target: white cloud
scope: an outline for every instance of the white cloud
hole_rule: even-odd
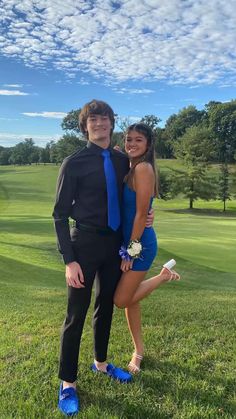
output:
[[[17,88],[21,88],[22,86],[22,84],[4,84],[4,87]]]
[[[12,118],[0,117],[0,120],[5,121],[19,121],[19,118]]]
[[[114,88],[116,89],[112,89],[118,93],[123,94],[143,94],[141,95],[153,93],[156,91],[154,90],[149,89],[141,88],[143,89],[126,88]]]
[[[60,112],[50,112],[44,111],[42,112],[26,112],[22,113],[23,115],[31,117],[40,117],[47,118],[60,119],[64,118],[67,114],[68,113]]]
[[[15,145],[20,142],[24,141],[27,138],[32,138],[36,145],[44,147],[49,141],[58,141],[61,136],[62,135],[56,134],[50,136],[48,135],[40,135],[29,133],[23,134],[19,134],[0,132],[0,146],[7,147],[11,147]]]
[[[49,4],[46,0],[2,0],[0,21],[1,25],[0,44],[1,54],[22,59],[28,67],[44,68],[50,66],[62,71],[70,78],[74,78],[78,70],[113,82],[131,80],[157,80],[166,81],[171,84],[187,84],[193,85],[217,83],[221,85],[229,84],[236,85],[236,56],[235,52],[236,30],[235,0],[212,0],[208,2],[201,0],[193,0],[164,2],[160,0],[129,0],[116,2],[109,0],[80,1],[68,0],[63,3],[58,0],[51,0]]]
[[[89,85],[90,84],[88,80],[87,80],[83,77],[82,76],[79,80],[78,82],[77,80],[77,84],[84,85]]]
[[[140,121],[142,117],[140,116],[120,116],[119,114],[118,119],[123,122],[124,122],[128,120],[130,124],[133,123]]]
[[[29,95],[29,93],[18,91],[20,90],[0,90],[0,95],[11,96],[24,96]]]

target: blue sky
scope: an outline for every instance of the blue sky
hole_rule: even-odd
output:
[[[228,101],[236,98],[236,27],[235,0],[194,0],[174,0],[163,2],[163,0],[96,0],[92,1],[74,0],[2,0],[0,22],[0,145],[10,146],[31,136],[37,145],[45,146],[48,141],[58,139],[63,133],[60,126],[62,119],[70,110],[78,108],[95,97],[107,101],[121,118],[129,117],[131,122],[152,113],[163,119],[159,126],[164,126],[166,120],[170,115],[191,104],[201,110],[209,100]]]

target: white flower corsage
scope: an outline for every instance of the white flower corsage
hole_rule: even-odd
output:
[[[140,258],[142,250],[142,245],[140,241],[141,240],[135,239],[137,240],[131,240],[128,245],[127,250],[127,252],[132,259]]]
[[[127,250],[126,248],[123,244],[119,250],[119,254],[123,260],[130,261],[138,258],[142,259],[141,254],[142,250],[142,246],[141,242],[137,239],[135,240],[131,240],[128,245]]]

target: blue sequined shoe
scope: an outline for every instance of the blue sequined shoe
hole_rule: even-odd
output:
[[[98,369],[94,363],[91,368],[94,372],[97,372],[105,374],[116,380],[120,381],[122,383],[129,383],[132,379],[132,375],[125,371],[120,368],[113,366],[115,365],[109,364],[107,365],[106,372],[104,372]]]
[[[72,387],[70,387],[63,389],[63,383],[60,384],[59,395],[58,407],[65,415],[69,416],[73,416],[79,412],[79,401],[78,396],[75,389]]]

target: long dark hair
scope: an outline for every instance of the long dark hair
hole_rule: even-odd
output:
[[[146,162],[150,163],[153,169],[155,177],[154,194],[156,197],[158,194],[158,182],[155,162],[156,164],[154,142],[154,137],[152,129],[147,125],[143,123],[136,123],[131,125],[127,128],[127,129],[125,133],[124,138],[132,131],[135,131],[143,135],[147,140],[147,150],[144,155],[140,157],[140,158],[134,166],[135,167],[131,168],[125,179],[125,181],[130,185],[128,186],[132,186],[132,181],[134,174],[134,170],[137,165],[142,162]]]

